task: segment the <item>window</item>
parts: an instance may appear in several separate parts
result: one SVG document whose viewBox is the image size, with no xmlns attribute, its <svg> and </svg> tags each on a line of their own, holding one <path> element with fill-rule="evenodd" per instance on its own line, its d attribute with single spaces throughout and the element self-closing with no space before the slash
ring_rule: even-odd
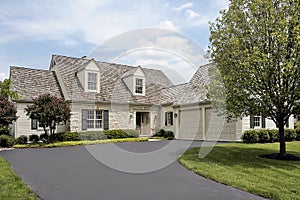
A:
<svg viewBox="0 0 300 200">
<path fill-rule="evenodd" d="M 87 113 L 87 129 L 101 129 L 102 127 L 102 121 L 103 123 L 102 116 L 102 110 L 88 110 Z"/>
<path fill-rule="evenodd" d="M 173 124 L 173 112 L 166 112 L 165 115 L 165 126 L 172 126 Z"/>
<path fill-rule="evenodd" d="M 254 127 L 260 127 L 261 126 L 260 123 L 260 117 L 258 116 L 254 116 Z"/>
<path fill-rule="evenodd" d="M 96 91 L 97 89 L 97 73 L 88 73 L 88 90 Z"/>
<path fill-rule="evenodd" d="M 31 119 L 31 130 L 36 130 L 40 128 L 43 128 L 43 125 L 39 123 L 37 119 Z"/>
<path fill-rule="evenodd" d="M 143 79 L 136 78 L 135 81 L 135 93 L 138 94 L 143 94 Z"/>
</svg>

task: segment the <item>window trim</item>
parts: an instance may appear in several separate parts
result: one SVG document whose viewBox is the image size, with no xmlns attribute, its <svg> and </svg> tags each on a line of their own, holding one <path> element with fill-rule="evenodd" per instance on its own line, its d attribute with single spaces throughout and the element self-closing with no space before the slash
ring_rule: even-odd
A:
<svg viewBox="0 0 300 200">
<path fill-rule="evenodd" d="M 104 128 L 104 110 L 94 109 L 90 109 L 88 110 L 87 111 L 87 115 L 86 124 L 87 130 L 103 130 Z M 89 112 L 93 111 L 91 112 L 93 112 L 93 119 L 89 118 Z M 91 124 L 93 124 L 93 128 L 89 127 L 89 121 L 94 123 Z M 97 116 L 97 112 L 100 112 L 101 119 L 100 117 L 98 120 Z M 97 121 L 100 121 L 100 127 L 96 127 L 97 125 Z"/>
<path fill-rule="evenodd" d="M 134 80 L 134 88 L 133 88 L 134 90 L 134 94 L 137 95 L 144 95 L 144 79 L 139 77 L 135 77 Z M 138 81 L 141 81 L 141 85 L 138 84 Z M 138 92 L 139 89 L 141 89 L 141 92 Z"/>
<path fill-rule="evenodd" d="M 98 73 L 96 72 L 87 71 L 87 90 L 93 92 L 97 91 L 98 87 Z M 89 88 L 90 84 L 91 83 L 95 84 L 95 89 L 91 89 Z M 95 82 L 94 80 L 90 81 L 90 75 L 94 75 L 96 76 L 92 78 L 96 78 Z"/>
<path fill-rule="evenodd" d="M 254 116 L 253 120 L 254 128 L 257 127 L 261 128 L 260 127 L 262 126 L 261 119 L 262 121 L 262 117 L 260 116 Z"/>
</svg>

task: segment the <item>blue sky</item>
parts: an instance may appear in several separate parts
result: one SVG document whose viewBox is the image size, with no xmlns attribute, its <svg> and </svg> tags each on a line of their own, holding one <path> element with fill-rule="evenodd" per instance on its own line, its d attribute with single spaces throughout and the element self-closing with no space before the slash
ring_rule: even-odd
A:
<svg viewBox="0 0 300 200">
<path fill-rule="evenodd" d="M 179 33 L 193 41 L 205 50 L 209 43 L 209 28 L 208 21 L 214 21 L 219 15 L 219 10 L 228 8 L 228 0 L 211 0 L 185 1 L 177 0 L 171 1 L 153 0 L 149 1 L 139 0 L 54 0 L 2 0 L 0 10 L 0 81 L 9 76 L 9 66 L 23 66 L 35 68 L 48 69 L 52 54 L 64 55 L 78 57 L 91 54 L 97 46 L 114 37 L 125 32 L 145 28 L 159 28 L 171 30 Z M 116 62 L 127 64 L 146 64 L 139 60 L 135 60 L 123 58 Z M 168 38 L 164 43 L 164 47 L 171 45 L 175 48 L 177 40 Z M 181 45 L 180 48 L 185 45 L 182 40 L 176 45 Z M 167 63 L 158 63 L 164 65 L 168 65 L 172 62 Z"/>
</svg>

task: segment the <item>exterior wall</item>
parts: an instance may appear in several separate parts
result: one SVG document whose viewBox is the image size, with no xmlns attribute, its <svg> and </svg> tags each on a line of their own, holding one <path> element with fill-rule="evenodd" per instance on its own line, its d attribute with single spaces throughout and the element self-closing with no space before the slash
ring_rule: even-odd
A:
<svg viewBox="0 0 300 200">
<path fill-rule="evenodd" d="M 20 137 L 18 136 L 24 135 L 28 136 L 32 134 L 34 134 L 39 135 L 44 133 L 44 132 L 43 128 L 39 128 L 36 130 L 31 130 L 31 120 L 26 114 L 24 110 L 25 107 L 31 104 L 25 103 L 16 103 L 17 109 L 17 114 L 18 118 L 16 122 L 12 125 L 14 126 L 12 131 L 15 138 Z M 64 125 L 59 125 L 57 128 L 56 132 L 61 132 L 66 130 L 66 126 Z"/>
<path fill-rule="evenodd" d="M 82 132 L 82 109 L 90 109 L 109 110 L 109 129 L 113 130 L 114 129 L 136 129 L 136 112 L 145 112 L 149 113 L 149 130 L 147 135 L 154 134 L 155 130 L 159 127 L 159 120 L 160 111 L 158 106 L 151 107 L 143 106 L 116 105 L 105 104 L 101 104 L 89 103 L 77 102 L 79 103 L 72 103 L 71 107 L 70 130 L 75 131 Z M 89 129 L 86 131 L 91 131 L 94 129 Z M 100 130 L 102 129 L 97 129 Z"/>
<path fill-rule="evenodd" d="M 245 130 L 249 130 L 251 129 L 250 126 L 250 116 L 247 116 L 242 119 L 242 132 L 247 131 Z M 276 125 L 271 119 L 267 118 L 266 119 L 266 127 L 264 128 L 269 129 L 277 129 Z M 294 127 L 294 117 L 292 116 L 290 116 L 289 121 L 289 125 L 288 129 L 289 128 L 293 129 Z M 260 127 L 256 127 L 253 129 L 258 129 L 262 128 L 261 126 Z"/>
</svg>

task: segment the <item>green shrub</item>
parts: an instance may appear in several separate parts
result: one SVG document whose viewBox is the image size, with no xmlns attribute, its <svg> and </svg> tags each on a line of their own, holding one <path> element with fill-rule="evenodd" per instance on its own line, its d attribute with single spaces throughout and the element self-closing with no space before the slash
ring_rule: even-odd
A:
<svg viewBox="0 0 300 200">
<path fill-rule="evenodd" d="M 28 137 L 24 135 L 22 135 L 16 139 L 16 143 L 19 144 L 27 144 L 28 142 Z"/>
<path fill-rule="evenodd" d="M 101 131 L 97 131 L 93 132 L 89 131 L 90 132 L 80 132 L 79 135 L 80 139 L 83 140 L 91 140 L 89 141 L 98 140 L 102 140 L 107 139 L 106 135 Z"/>
<path fill-rule="evenodd" d="M 280 141 L 278 139 L 278 130 L 274 129 L 270 130 L 272 129 L 268 129 L 267 131 L 269 135 L 269 142 L 271 143 Z"/>
<path fill-rule="evenodd" d="M 71 141 L 80 141 L 80 137 L 78 133 L 76 132 L 58 132 L 60 133 L 55 133 L 49 137 L 50 141 L 53 142 L 58 141 L 56 142 Z"/>
<path fill-rule="evenodd" d="M 8 135 L 0 135 L 0 146 L 3 147 L 8 148 L 12 147 L 15 143 L 15 139 L 12 137 Z"/>
<path fill-rule="evenodd" d="M 270 139 L 269 134 L 267 130 L 261 129 L 262 130 L 258 130 L 256 133 L 258 136 L 258 142 L 261 143 L 266 143 L 270 142 Z"/>
<path fill-rule="evenodd" d="M 138 138 L 140 136 L 140 132 L 138 130 L 130 129 L 125 129 L 124 132 L 128 135 L 134 138 Z"/>
<path fill-rule="evenodd" d="M 297 136 L 297 134 L 295 130 L 296 129 L 285 129 L 285 141 L 292 141 L 296 140 Z"/>
<path fill-rule="evenodd" d="M 31 134 L 33 135 L 29 135 L 29 141 L 35 143 L 37 143 L 39 140 L 39 136 L 35 134 Z"/>
<path fill-rule="evenodd" d="M 296 129 L 295 128 L 296 133 L 297 137 L 296 135 L 296 140 L 299 141 L 300 141 L 300 127 Z"/>
<path fill-rule="evenodd" d="M 171 131 L 166 131 L 163 129 L 158 130 L 153 136 L 155 137 L 159 137 L 168 138 L 166 139 L 170 140 L 174 139 L 175 136 L 173 132 Z"/>
<path fill-rule="evenodd" d="M 102 132 L 106 135 L 107 139 L 111 139 L 126 138 L 132 138 L 132 136 L 130 136 L 123 130 L 105 130 Z"/>
<path fill-rule="evenodd" d="M 294 128 L 296 129 L 300 129 L 300 122 L 296 122 L 295 124 L 294 122 Z"/>
<path fill-rule="evenodd" d="M 246 130 L 242 136 L 241 138 L 243 143 L 257 143 L 258 141 L 258 135 L 256 131 L 254 130 Z"/>
</svg>

